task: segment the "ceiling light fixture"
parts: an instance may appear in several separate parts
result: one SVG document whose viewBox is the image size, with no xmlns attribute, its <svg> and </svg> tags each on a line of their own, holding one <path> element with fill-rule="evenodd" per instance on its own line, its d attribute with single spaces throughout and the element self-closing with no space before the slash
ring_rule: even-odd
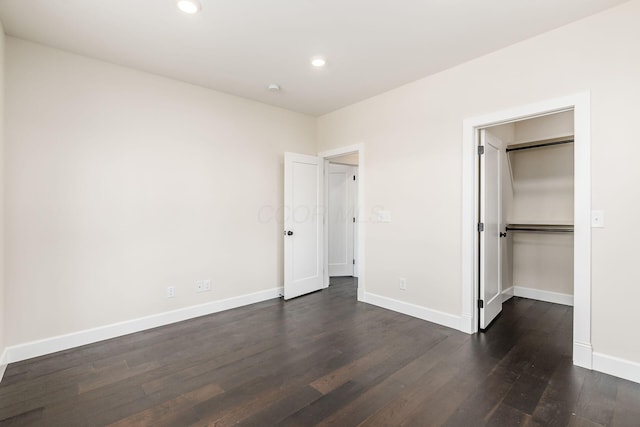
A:
<svg viewBox="0 0 640 427">
<path fill-rule="evenodd" d="M 325 59 L 322 57 L 315 57 L 311 59 L 311 64 L 313 67 L 320 68 L 324 67 L 326 64 L 326 59 Z"/>
<path fill-rule="evenodd" d="M 272 92 L 279 92 L 281 88 L 280 87 L 278 84 L 274 83 L 273 83 L 268 86 L 268 90 Z"/>
<path fill-rule="evenodd" d="M 177 5 L 180 10 L 185 13 L 189 14 L 193 14 L 198 13 L 201 9 L 201 5 L 199 1 L 197 0 L 177 0 Z"/>
</svg>

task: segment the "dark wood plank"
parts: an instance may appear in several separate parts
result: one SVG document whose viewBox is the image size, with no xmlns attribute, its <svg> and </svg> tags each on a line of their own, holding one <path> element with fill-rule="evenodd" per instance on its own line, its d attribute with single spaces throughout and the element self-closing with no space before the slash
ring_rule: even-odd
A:
<svg viewBox="0 0 640 427">
<path fill-rule="evenodd" d="M 500 427 L 507 426 L 527 426 L 532 416 L 508 405 L 503 403 L 497 407 L 485 425 L 490 426 Z"/>
<path fill-rule="evenodd" d="M 577 416 L 602 425 L 610 425 L 613 419 L 618 384 L 620 380 L 608 375 L 596 372 L 591 372 L 585 379 L 576 407 L 575 413 Z"/>
<path fill-rule="evenodd" d="M 502 315 L 486 333 L 472 336 L 356 301 L 356 286 L 353 278 L 336 278 L 329 289 L 290 301 L 272 300 L 10 365 L 0 386 L 0 425 L 5 426 L 177 426 L 239 425 L 250 426 L 288 425 L 321 426 L 470 426 L 640 426 L 640 385 L 572 366 L 572 308 L 515 297 L 504 304 Z"/>
</svg>

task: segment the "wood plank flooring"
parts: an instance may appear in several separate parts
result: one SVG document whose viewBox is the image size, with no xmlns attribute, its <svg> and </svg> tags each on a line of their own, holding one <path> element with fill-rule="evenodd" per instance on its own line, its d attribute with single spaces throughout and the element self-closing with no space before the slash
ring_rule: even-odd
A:
<svg viewBox="0 0 640 427">
<path fill-rule="evenodd" d="M 355 282 L 350 278 L 339 278 L 326 290 L 287 302 L 273 300 L 10 365 L 0 386 L 0 425 L 9 426 L 252 426 L 640 426 L 640 385 L 571 366 L 572 308 L 515 297 L 504 305 L 503 314 L 486 333 L 471 336 L 380 308 L 357 302 Z"/>
</svg>

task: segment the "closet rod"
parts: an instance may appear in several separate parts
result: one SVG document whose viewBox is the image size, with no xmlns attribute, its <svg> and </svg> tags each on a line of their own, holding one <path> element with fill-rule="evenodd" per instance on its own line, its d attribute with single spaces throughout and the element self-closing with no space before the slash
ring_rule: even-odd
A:
<svg viewBox="0 0 640 427">
<path fill-rule="evenodd" d="M 562 233 L 573 233 L 574 231 L 573 229 L 565 228 L 549 228 L 539 227 L 535 228 L 527 227 L 510 227 L 508 226 L 504 228 L 507 231 L 516 231 L 535 232 L 539 232 Z"/>
<path fill-rule="evenodd" d="M 525 150 L 529 149 L 545 147 L 566 144 L 575 142 L 574 141 L 574 139 L 569 139 L 571 140 L 566 140 L 550 142 L 537 144 L 523 147 L 506 148 L 506 152 Z"/>
</svg>

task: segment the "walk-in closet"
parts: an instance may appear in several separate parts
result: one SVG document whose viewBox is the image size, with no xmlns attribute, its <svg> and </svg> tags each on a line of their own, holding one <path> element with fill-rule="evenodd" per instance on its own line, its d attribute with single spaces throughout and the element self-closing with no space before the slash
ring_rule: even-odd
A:
<svg viewBox="0 0 640 427">
<path fill-rule="evenodd" d="M 484 129 L 485 148 L 494 148 L 493 162 L 487 161 L 485 169 L 496 168 L 484 172 L 493 179 L 486 179 L 484 185 L 487 198 L 494 192 L 493 200 L 497 229 L 487 224 L 489 234 L 499 234 L 494 240 L 500 271 L 493 278 L 485 276 L 487 280 L 498 281 L 503 300 L 494 303 L 502 303 L 514 296 L 573 306 L 574 245 L 573 232 L 574 204 L 574 146 L 573 111 L 567 111 Z M 494 318 L 487 318 L 481 328 L 487 327 Z M 493 317 L 497 317 L 498 309 L 493 309 Z M 487 236 L 485 241 L 490 243 L 491 236 Z"/>
</svg>

